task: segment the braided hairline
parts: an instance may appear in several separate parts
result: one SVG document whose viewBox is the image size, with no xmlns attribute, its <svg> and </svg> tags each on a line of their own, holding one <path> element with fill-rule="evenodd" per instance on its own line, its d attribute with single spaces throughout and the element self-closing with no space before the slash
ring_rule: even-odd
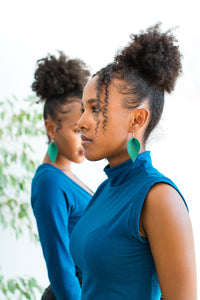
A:
<svg viewBox="0 0 200 300">
<path fill-rule="evenodd" d="M 128 81 L 129 81 L 127 78 L 125 79 L 126 76 L 118 66 L 119 65 L 112 63 L 114 64 L 110 64 L 92 76 L 98 76 L 97 79 L 96 89 L 97 91 L 97 105 L 99 109 L 100 107 L 101 102 L 100 98 L 103 90 L 103 85 L 105 88 L 105 93 L 104 104 L 102 108 L 102 114 L 104 118 L 103 123 L 103 129 L 105 133 L 106 128 L 106 124 L 108 121 L 108 117 L 107 115 L 109 103 L 109 86 L 113 78 L 115 78 L 126 82 L 125 85 L 119 85 L 117 88 L 118 92 L 122 94 L 122 95 L 126 95 L 128 96 L 123 99 L 122 104 L 123 106 L 128 109 L 135 109 L 141 104 L 142 100 L 139 96 L 138 98 L 133 100 L 134 99 L 130 95 L 137 95 L 136 89 L 135 88 L 133 93 L 133 86 L 129 89 L 127 85 Z M 97 131 L 100 123 L 100 120 L 97 115 L 96 119 L 97 123 L 96 129 Z"/>
<path fill-rule="evenodd" d="M 108 113 L 109 99 L 108 101 L 109 95 L 109 84 L 110 84 L 112 80 L 114 75 L 113 64 L 111 64 L 106 67 L 102 69 L 97 73 L 93 76 L 97 75 L 97 83 L 96 87 L 97 93 L 97 105 L 99 109 L 100 107 L 101 102 L 100 98 L 102 93 L 103 87 L 104 85 L 105 87 L 105 93 L 104 104 L 102 108 L 102 114 L 104 118 L 103 123 L 103 130 L 105 133 L 106 125 L 106 124 L 108 120 L 107 111 Z M 98 115 L 96 119 L 97 121 L 96 131 L 97 131 L 100 123 L 100 118 L 99 120 Z"/>
</svg>

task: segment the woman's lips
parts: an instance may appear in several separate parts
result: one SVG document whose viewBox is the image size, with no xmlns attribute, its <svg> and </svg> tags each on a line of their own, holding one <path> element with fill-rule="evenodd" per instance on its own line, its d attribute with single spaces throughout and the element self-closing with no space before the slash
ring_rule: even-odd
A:
<svg viewBox="0 0 200 300">
<path fill-rule="evenodd" d="M 92 142 L 92 140 L 83 135 L 81 135 L 82 143 L 82 145 L 83 147 L 88 144 Z"/>
</svg>

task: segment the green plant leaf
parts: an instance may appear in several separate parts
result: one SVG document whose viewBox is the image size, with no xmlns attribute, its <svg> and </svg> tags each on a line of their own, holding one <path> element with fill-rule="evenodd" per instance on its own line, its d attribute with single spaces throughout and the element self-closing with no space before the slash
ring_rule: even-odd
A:
<svg viewBox="0 0 200 300">
<path fill-rule="evenodd" d="M 0 177 L 0 186 L 4 188 L 7 186 L 7 177 L 3 174 L 1 174 Z"/>
<path fill-rule="evenodd" d="M 13 294 L 15 290 L 16 286 L 15 282 L 13 281 L 15 280 L 8 280 L 7 287 L 8 285 L 8 290 Z"/>
<path fill-rule="evenodd" d="M 32 242 L 39 241 L 38 234 L 34 232 L 30 214 L 30 190 L 31 180 L 34 174 L 36 167 L 39 163 L 35 154 L 35 138 L 39 139 L 46 134 L 42 123 L 43 118 L 42 113 L 38 113 L 37 104 L 37 99 L 32 95 L 22 100 L 13 95 L 12 97 L 3 102 L 0 102 L 0 118 L 1 122 L 0 135 L 0 224 L 3 229 L 9 228 L 14 231 L 16 238 L 20 238 L 24 231 L 28 230 Z M 35 294 L 35 290 L 42 292 L 43 289 L 37 283 L 36 279 L 30 278 L 16 278 L 6 279 L 0 273 L 0 289 L 6 300 L 13 299 L 36 299 Z"/>
</svg>

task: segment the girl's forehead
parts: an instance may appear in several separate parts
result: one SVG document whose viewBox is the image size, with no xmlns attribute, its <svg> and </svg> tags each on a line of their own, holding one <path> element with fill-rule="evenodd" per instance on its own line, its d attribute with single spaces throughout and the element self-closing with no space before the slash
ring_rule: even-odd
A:
<svg viewBox="0 0 200 300">
<path fill-rule="evenodd" d="M 59 113 L 66 114 L 74 110 L 78 109 L 81 105 L 81 99 L 69 99 L 69 103 L 68 101 L 67 103 L 62 105 L 60 111 L 61 112 Z"/>
<path fill-rule="evenodd" d="M 75 101 L 73 102 L 72 102 L 62 105 L 59 111 L 58 112 L 58 117 L 64 119 L 71 117 L 71 115 L 73 115 L 77 113 L 75 112 L 80 112 L 81 108 L 81 101 Z"/>
</svg>

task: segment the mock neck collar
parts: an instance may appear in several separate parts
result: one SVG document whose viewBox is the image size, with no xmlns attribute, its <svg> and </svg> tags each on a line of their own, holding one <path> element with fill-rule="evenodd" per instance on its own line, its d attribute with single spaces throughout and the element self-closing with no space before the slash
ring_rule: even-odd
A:
<svg viewBox="0 0 200 300">
<path fill-rule="evenodd" d="M 133 163 L 131 159 L 128 160 L 114 167 L 110 168 L 110 165 L 108 165 L 104 168 L 104 172 L 105 172 L 107 176 L 111 186 L 119 186 L 125 184 L 127 184 L 129 180 L 130 180 L 134 174 L 138 172 L 138 169 L 142 167 L 147 168 L 148 166 L 152 166 L 150 151 L 145 151 L 147 152 L 140 153 L 137 157 L 134 163 Z M 130 171 L 131 173 L 131 178 L 130 177 Z"/>
</svg>

